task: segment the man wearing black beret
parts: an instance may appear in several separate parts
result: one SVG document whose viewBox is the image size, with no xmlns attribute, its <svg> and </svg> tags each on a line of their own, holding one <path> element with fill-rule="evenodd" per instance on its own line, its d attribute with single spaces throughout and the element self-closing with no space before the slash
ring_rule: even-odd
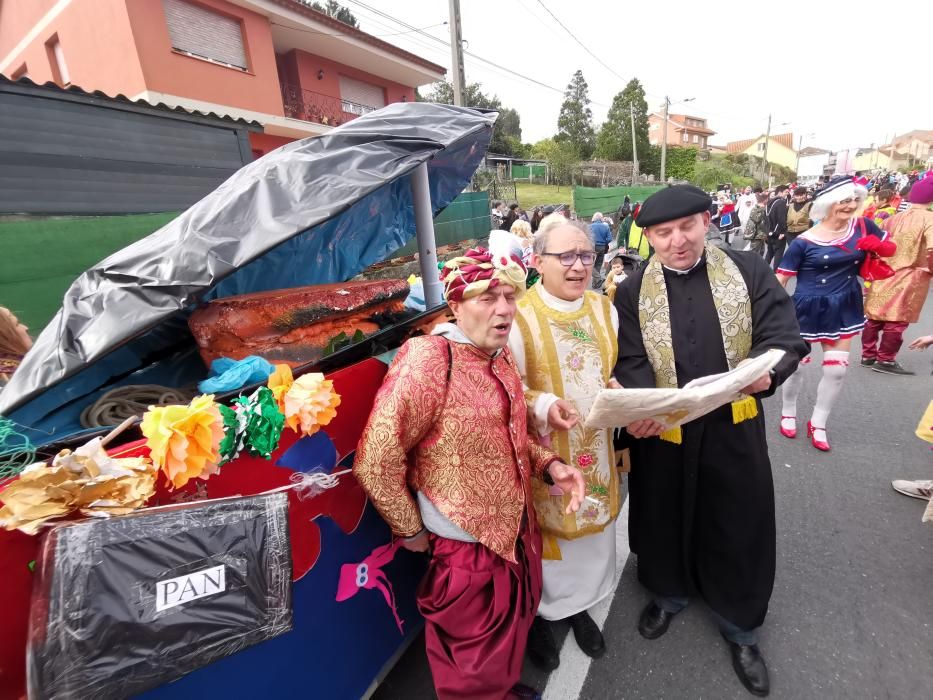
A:
<svg viewBox="0 0 933 700">
<path fill-rule="evenodd" d="M 725 372 L 773 347 L 786 352 L 776 367 L 744 389 L 745 397 L 671 431 L 653 421 L 639 421 L 626 427 L 632 439 L 630 485 L 630 544 L 638 559 L 638 578 L 655 597 L 640 616 L 639 631 L 648 640 L 664 635 L 673 616 L 687 605 L 690 594 L 700 594 L 712 609 L 730 649 L 734 670 L 745 687 L 756 696 L 769 694 L 768 670 L 757 645 L 757 630 L 765 619 L 775 574 L 775 524 L 773 487 L 761 401 L 790 376 L 810 349 L 800 338 L 793 303 L 759 255 L 708 245 L 704 239 L 710 222 L 710 196 L 698 188 L 683 184 L 661 190 L 646 200 L 636 220 L 656 252 L 648 264 L 628 277 L 618 288 L 614 302 L 620 318 L 619 357 L 613 374 L 625 388 L 680 388 L 696 378 Z"/>
</svg>

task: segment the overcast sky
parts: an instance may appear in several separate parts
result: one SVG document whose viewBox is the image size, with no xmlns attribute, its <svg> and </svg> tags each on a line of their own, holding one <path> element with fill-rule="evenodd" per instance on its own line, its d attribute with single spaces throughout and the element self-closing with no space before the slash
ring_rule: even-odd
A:
<svg viewBox="0 0 933 700">
<path fill-rule="evenodd" d="M 692 97 L 692 103 L 672 106 L 671 113 L 685 112 L 707 118 L 716 145 L 765 133 L 769 113 L 773 114 L 772 134 L 790 132 L 807 144 L 835 150 L 879 144 L 893 134 L 918 129 L 933 129 L 933 80 L 928 45 L 933 27 L 933 0 L 904 0 L 890 5 L 890 13 L 875 3 L 785 0 L 778 2 L 707 3 L 683 0 L 620 2 L 589 0 L 544 0 L 544 4 L 606 67 L 586 52 L 536 0 L 460 0 L 466 51 L 558 89 L 550 90 L 465 56 L 466 77 L 520 112 L 523 142 L 531 142 L 554 135 L 563 92 L 575 69 L 581 68 L 589 85 L 595 125 L 604 120 L 613 97 L 634 76 L 644 85 L 650 110 L 658 110 L 666 94 L 674 102 Z M 343 0 L 360 21 L 363 30 L 450 69 L 450 49 L 417 33 L 389 35 L 406 29 L 351 0 Z M 448 16 L 448 0 L 365 0 L 365 5 L 449 41 Z"/>
</svg>

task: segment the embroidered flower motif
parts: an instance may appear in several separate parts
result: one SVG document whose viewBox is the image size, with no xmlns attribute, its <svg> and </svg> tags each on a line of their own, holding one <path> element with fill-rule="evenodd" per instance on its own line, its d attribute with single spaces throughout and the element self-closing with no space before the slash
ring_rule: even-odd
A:
<svg viewBox="0 0 933 700">
<path fill-rule="evenodd" d="M 592 466 L 595 461 L 593 455 L 588 453 L 582 453 L 577 458 L 577 464 L 581 469 L 585 469 Z"/>
<path fill-rule="evenodd" d="M 583 520 L 588 521 L 595 521 L 599 516 L 599 508 L 593 505 L 590 505 L 583 510 L 580 515 Z"/>
</svg>

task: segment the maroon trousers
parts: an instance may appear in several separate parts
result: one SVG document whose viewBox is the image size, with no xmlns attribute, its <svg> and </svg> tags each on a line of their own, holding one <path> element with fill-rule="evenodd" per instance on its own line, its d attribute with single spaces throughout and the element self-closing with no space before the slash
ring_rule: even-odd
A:
<svg viewBox="0 0 933 700">
<path fill-rule="evenodd" d="M 903 343 L 903 335 L 909 324 L 908 322 L 886 321 L 867 319 L 862 335 L 862 359 L 873 359 L 884 362 L 893 362 Z"/>
<path fill-rule="evenodd" d="M 432 561 L 418 591 L 417 605 L 426 622 L 425 633 L 427 655 L 439 700 L 503 700 L 519 680 L 529 631 L 540 600 L 542 585 L 541 538 L 536 526 L 525 527 L 516 548 L 516 563 L 506 561 L 481 544 L 460 542 L 431 535 Z"/>
</svg>

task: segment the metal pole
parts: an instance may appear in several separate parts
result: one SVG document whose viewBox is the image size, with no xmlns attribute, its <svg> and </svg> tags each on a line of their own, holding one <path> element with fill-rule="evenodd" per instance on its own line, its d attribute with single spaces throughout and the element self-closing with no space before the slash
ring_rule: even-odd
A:
<svg viewBox="0 0 933 700">
<path fill-rule="evenodd" d="M 666 182 L 666 162 L 667 140 L 668 113 L 670 102 L 669 97 L 665 96 L 665 100 L 663 114 L 662 141 L 660 175 L 661 183 Z"/>
<path fill-rule="evenodd" d="M 771 120 L 771 116 L 769 113 L 768 121 L 768 125 L 764 145 L 763 160 L 761 173 L 762 173 L 761 179 L 764 184 L 765 177 L 767 170 L 767 156 L 770 137 Z M 762 185 L 766 187 L 770 185 Z"/>
<path fill-rule="evenodd" d="M 459 0 L 449 0 L 449 21 L 451 37 L 450 41 L 452 56 L 452 78 L 454 105 L 464 106 L 465 96 L 465 78 L 463 62 L 461 18 Z"/>
<path fill-rule="evenodd" d="M 630 102 L 630 111 L 632 135 L 633 157 L 634 166 L 633 175 L 633 185 L 634 183 L 634 179 L 638 177 L 639 168 L 638 163 L 637 148 L 635 134 L 635 128 L 633 104 Z"/>
<path fill-rule="evenodd" d="M 430 195 L 427 162 L 419 165 L 411 175 L 411 185 L 416 227 L 416 235 L 426 308 L 430 309 L 443 304 L 443 287 L 439 278 L 435 235 L 433 223 L 433 210 Z"/>
</svg>

